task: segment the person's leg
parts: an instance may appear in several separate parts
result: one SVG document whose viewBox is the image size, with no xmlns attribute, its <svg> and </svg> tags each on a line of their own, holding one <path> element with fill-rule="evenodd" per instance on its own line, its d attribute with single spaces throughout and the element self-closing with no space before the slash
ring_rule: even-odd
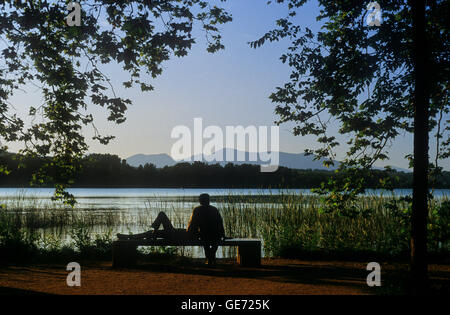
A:
<svg viewBox="0 0 450 315">
<path fill-rule="evenodd" d="M 215 259 L 217 248 L 218 250 L 218 246 L 214 244 L 211 244 L 207 246 L 208 248 L 207 252 L 208 252 L 207 258 L 208 262 L 208 264 L 214 265 L 216 261 L 216 257 Z"/>
<path fill-rule="evenodd" d="M 140 239 L 149 238 L 153 236 L 153 232 L 155 231 L 149 231 L 147 232 L 135 234 L 124 234 L 118 233 L 117 236 L 120 239 Z"/>
<path fill-rule="evenodd" d="M 216 260 L 216 254 L 218 247 L 218 245 L 214 245 L 216 244 L 212 245 L 211 244 L 210 251 L 211 259 L 213 264 L 215 264 Z"/>
<path fill-rule="evenodd" d="M 212 263 L 211 258 L 211 250 L 209 245 L 205 245 L 204 247 L 203 245 L 205 254 L 206 261 L 209 265 L 210 264 Z"/>
<path fill-rule="evenodd" d="M 218 248 L 218 246 L 214 244 L 209 244 L 204 246 L 205 256 L 207 260 L 207 263 L 212 265 L 215 264 L 216 259 L 215 258 L 216 252 Z"/>
<path fill-rule="evenodd" d="M 163 228 L 166 232 L 170 232 L 174 230 L 174 228 L 170 220 L 164 212 L 160 212 L 155 220 L 152 224 L 151 226 L 157 231 L 162 224 Z"/>
<path fill-rule="evenodd" d="M 154 230 L 149 233 L 152 233 L 152 238 L 154 239 L 163 238 L 167 238 L 172 236 L 171 232 L 167 232 L 167 231 L 163 229 L 164 230 Z"/>
<path fill-rule="evenodd" d="M 155 220 L 151 226 L 155 229 L 142 233 L 130 235 L 122 234 L 117 234 L 118 239 L 133 239 L 156 238 L 163 238 L 172 237 L 175 229 L 171 223 L 170 220 L 164 212 L 160 212 Z M 159 230 L 159 228 L 162 224 L 164 230 Z"/>
</svg>

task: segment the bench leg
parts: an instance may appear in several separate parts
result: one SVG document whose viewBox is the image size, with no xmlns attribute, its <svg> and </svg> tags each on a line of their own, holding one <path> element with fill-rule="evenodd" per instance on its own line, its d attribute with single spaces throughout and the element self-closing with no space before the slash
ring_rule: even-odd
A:
<svg viewBox="0 0 450 315">
<path fill-rule="evenodd" d="M 238 246 L 237 259 L 238 263 L 243 266 L 251 267 L 260 266 L 261 264 L 261 244 L 259 243 L 260 244 L 248 245 L 244 245 Z"/>
<path fill-rule="evenodd" d="M 119 242 L 113 242 L 112 252 L 113 258 L 113 268 L 130 267 L 137 265 L 137 247 L 123 242 L 117 241 Z"/>
</svg>

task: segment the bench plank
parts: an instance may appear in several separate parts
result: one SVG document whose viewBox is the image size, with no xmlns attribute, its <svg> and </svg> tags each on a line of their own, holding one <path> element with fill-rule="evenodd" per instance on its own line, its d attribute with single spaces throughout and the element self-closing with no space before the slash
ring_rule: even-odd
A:
<svg viewBox="0 0 450 315">
<path fill-rule="evenodd" d="M 120 240 L 114 241 L 124 244 L 128 244 L 131 246 L 202 246 L 208 243 L 203 241 L 197 240 L 181 240 L 159 239 L 138 239 L 136 240 L 132 239 L 130 240 Z M 253 245 L 261 244 L 261 240 L 257 239 L 249 239 L 235 238 L 233 239 L 228 239 L 218 242 L 218 246 L 230 246 Z"/>
</svg>

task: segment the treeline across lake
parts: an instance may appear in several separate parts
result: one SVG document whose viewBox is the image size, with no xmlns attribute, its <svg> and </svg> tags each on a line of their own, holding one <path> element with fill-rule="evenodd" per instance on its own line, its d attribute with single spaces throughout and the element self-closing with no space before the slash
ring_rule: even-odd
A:
<svg viewBox="0 0 450 315">
<path fill-rule="evenodd" d="M 126 187 L 173 188 L 312 188 L 319 187 L 321 183 L 329 180 L 336 173 L 327 170 L 293 169 L 281 167 L 274 173 L 261 173 L 259 165 L 235 165 L 230 163 L 224 166 L 218 164 L 212 165 L 200 162 L 188 163 L 180 163 L 169 167 L 157 168 L 151 164 L 138 167 L 129 166 L 126 161 L 115 155 L 105 154 L 91 154 L 83 159 L 81 171 L 74 182 L 73 187 Z M 50 162 L 43 159 L 31 158 L 21 160 L 16 154 L 4 153 L 0 155 L 0 165 L 5 166 L 10 170 L 10 175 L 0 174 L 0 187 L 24 187 L 29 186 L 33 173 L 37 172 L 43 163 Z M 392 188 L 412 188 L 412 173 L 378 170 L 371 170 L 366 173 L 366 182 L 367 188 L 380 188 L 380 180 L 389 175 Z M 434 181 L 433 188 L 450 189 L 450 172 L 443 172 L 441 176 Z"/>
</svg>

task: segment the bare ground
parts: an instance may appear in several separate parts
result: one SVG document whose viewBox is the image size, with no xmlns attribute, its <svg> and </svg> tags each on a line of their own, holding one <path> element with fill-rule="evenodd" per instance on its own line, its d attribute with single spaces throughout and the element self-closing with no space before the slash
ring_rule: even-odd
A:
<svg viewBox="0 0 450 315">
<path fill-rule="evenodd" d="M 65 264 L 41 264 L 0 267 L 0 294 L 164 294 L 181 294 L 263 295 L 336 294 L 349 294 L 353 295 L 387 293 L 391 293 L 390 286 L 395 288 L 395 281 L 407 273 L 407 263 L 380 263 L 382 267 L 382 288 L 389 291 L 379 291 L 383 289 L 366 286 L 366 278 L 369 272 L 366 268 L 367 262 L 332 261 L 310 261 L 279 259 L 263 259 L 262 265 L 257 268 L 246 268 L 239 266 L 232 260 L 220 260 L 215 267 L 204 265 L 201 260 L 173 259 L 169 261 L 159 261 L 143 263 L 133 269 L 113 269 L 110 262 L 81 262 L 81 287 L 70 287 L 65 284 L 68 273 Z M 432 264 L 429 268 L 433 284 L 440 290 L 447 288 L 450 278 L 450 266 L 445 264 Z"/>
</svg>

